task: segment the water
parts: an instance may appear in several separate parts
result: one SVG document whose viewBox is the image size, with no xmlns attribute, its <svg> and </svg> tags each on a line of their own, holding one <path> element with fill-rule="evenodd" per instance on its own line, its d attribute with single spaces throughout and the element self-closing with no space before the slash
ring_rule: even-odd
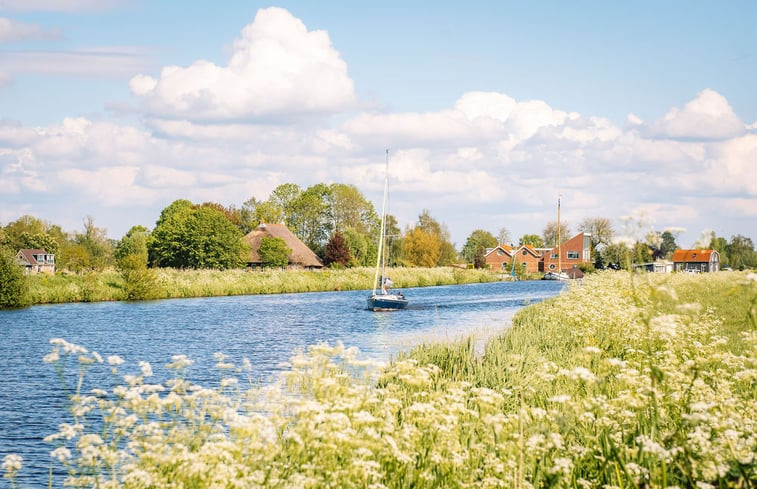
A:
<svg viewBox="0 0 757 489">
<path fill-rule="evenodd" d="M 144 359 L 152 364 L 157 383 L 168 376 L 163 366 L 176 354 L 185 354 L 196 362 L 189 373 L 192 381 L 207 385 L 218 379 L 213 353 L 222 351 L 237 363 L 245 356 L 252 362 L 255 376 L 263 380 L 269 379 L 284 368 L 279 364 L 288 360 L 294 351 L 322 341 L 359 347 L 364 357 L 387 360 L 399 350 L 424 342 L 455 340 L 472 334 L 481 345 L 490 336 L 504 330 L 513 314 L 527 303 L 539 301 L 559 293 L 563 283 L 550 281 L 526 281 L 408 289 L 404 291 L 411 303 L 405 311 L 372 312 L 365 309 L 366 291 L 338 292 L 184 299 L 134 303 L 118 302 L 37 306 L 22 310 L 0 311 L 0 456 L 17 452 L 25 460 L 19 479 L 22 487 L 47 487 L 51 446 L 41 439 L 56 431 L 58 424 L 65 421 L 65 397 L 53 367 L 41 361 L 50 350 L 49 339 L 59 337 L 100 353 L 105 358 L 116 353 L 126 360 L 120 371 L 138 373 L 137 362 Z M 104 377 L 98 386 L 107 388 L 111 385 Z"/>
</svg>

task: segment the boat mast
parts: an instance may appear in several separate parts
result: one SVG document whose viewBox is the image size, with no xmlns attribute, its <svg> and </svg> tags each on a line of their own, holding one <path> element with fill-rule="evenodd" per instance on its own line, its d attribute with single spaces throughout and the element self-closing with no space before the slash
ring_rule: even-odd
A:
<svg viewBox="0 0 757 489">
<path fill-rule="evenodd" d="M 562 274 L 561 263 L 561 248 L 560 250 L 561 243 L 561 239 L 560 216 L 560 196 L 558 196 L 558 208 L 557 231 L 558 237 L 557 241 L 558 261 L 558 274 Z"/>
<path fill-rule="evenodd" d="M 386 148 L 385 176 L 381 218 L 380 233 L 378 248 L 376 268 L 373 287 L 373 293 L 375 296 L 379 278 L 379 270 L 381 267 L 381 280 L 384 280 L 383 274 L 384 274 L 385 261 L 384 257 L 385 223 L 385 215 L 387 202 L 388 184 L 388 168 L 389 150 Z"/>
</svg>

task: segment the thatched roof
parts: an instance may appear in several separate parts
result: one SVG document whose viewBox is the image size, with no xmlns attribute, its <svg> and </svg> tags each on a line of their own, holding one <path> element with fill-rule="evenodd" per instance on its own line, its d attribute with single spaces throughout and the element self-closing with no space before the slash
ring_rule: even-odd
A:
<svg viewBox="0 0 757 489">
<path fill-rule="evenodd" d="M 261 264 L 262 262 L 258 253 L 262 239 L 265 237 L 281 238 L 292 251 L 289 255 L 289 264 L 309 268 L 321 268 L 323 265 L 315 253 L 311 250 L 283 224 L 279 224 L 261 223 L 259 226 L 245 236 L 244 240 L 251 248 L 248 263 L 255 265 Z"/>
</svg>

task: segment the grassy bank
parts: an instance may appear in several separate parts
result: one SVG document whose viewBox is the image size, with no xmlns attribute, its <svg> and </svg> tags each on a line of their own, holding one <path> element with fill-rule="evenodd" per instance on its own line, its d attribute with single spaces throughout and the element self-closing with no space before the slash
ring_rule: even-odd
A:
<svg viewBox="0 0 757 489">
<path fill-rule="evenodd" d="M 150 295 L 154 299 L 283 293 L 346 290 L 361 290 L 371 288 L 374 280 L 374 268 L 352 268 L 351 269 L 310 271 L 296 270 L 278 270 L 250 272 L 238 270 L 225 271 L 160 269 L 153 270 L 154 280 Z M 127 296 L 125 283 L 121 275 L 116 270 L 78 275 L 30 275 L 30 296 L 33 304 L 125 300 Z M 466 270 L 447 267 L 443 268 L 398 268 L 390 270 L 389 274 L 398 288 L 404 288 L 498 281 L 496 276 L 487 271 L 479 270 Z"/>
<path fill-rule="evenodd" d="M 427 488 L 450 487 L 513 488 L 750 487 L 756 478 L 757 428 L 757 276 L 734 273 L 657 276 L 635 276 L 619 272 L 593 275 L 558 297 L 526 308 L 516 316 L 512 330 L 488 344 L 482 357 L 475 354 L 471 343 L 420 346 L 382 369 L 360 360 L 355 352 L 340 346 L 318 345 L 291 359 L 291 368 L 277 385 L 257 389 L 244 382 L 245 360 L 235 364 L 218 354 L 219 384 L 214 387 L 191 386 L 182 374 L 189 360 L 181 356 L 171 358 L 176 377 L 162 384 L 150 384 L 151 366 L 141 363 L 141 374 L 120 364 L 120 357 L 107 358 L 118 384 L 94 390 L 76 378 L 103 359 L 76 346 L 58 340 L 46 360 L 58 367 L 70 386 L 87 386 L 73 395 L 72 422 L 50 437 L 55 457 L 69 470 L 71 485 L 110 487 L 268 487 Z M 5 465 L 11 474 L 21 464 L 12 458 Z"/>
</svg>

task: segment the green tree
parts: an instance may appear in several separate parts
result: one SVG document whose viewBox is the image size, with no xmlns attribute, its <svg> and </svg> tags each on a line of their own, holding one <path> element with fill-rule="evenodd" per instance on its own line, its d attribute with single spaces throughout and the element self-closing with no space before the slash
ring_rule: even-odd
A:
<svg viewBox="0 0 757 489">
<path fill-rule="evenodd" d="M 243 243 L 241 230 L 229 220 L 224 213 L 210 206 L 195 206 L 187 200 L 177 200 L 163 210 L 147 243 L 150 263 L 159 267 L 227 269 L 240 266 L 244 261 L 248 247 Z"/>
<path fill-rule="evenodd" d="M 157 297 L 159 285 L 154 270 L 148 269 L 148 255 L 147 244 L 149 237 L 149 230 L 142 226 L 133 226 L 122 239 L 118 242 L 114 255 L 116 259 L 117 268 L 124 281 L 124 289 L 127 300 L 143 300 Z"/>
<path fill-rule="evenodd" d="M 519 245 L 527 245 L 531 246 L 535 248 L 544 248 L 544 242 L 540 235 L 534 234 L 524 234 L 519 241 Z"/>
<path fill-rule="evenodd" d="M 329 187 L 324 184 L 317 184 L 308 188 L 297 197 L 291 204 L 291 211 L 290 218 L 287 224 L 291 231 L 312 250 L 322 256 L 322 250 L 332 231 L 332 222 L 331 209 L 329 204 L 330 192 Z"/>
<path fill-rule="evenodd" d="M 606 265 L 607 267 L 617 269 L 628 269 L 628 265 L 631 257 L 629 247 L 624 243 L 611 243 L 603 248 L 601 252 L 602 260 Z"/>
<path fill-rule="evenodd" d="M 74 233 L 73 242 L 83 248 L 89 256 L 88 260 L 89 264 L 88 269 L 95 270 L 102 270 L 113 264 L 113 249 L 110 241 L 107 236 L 107 231 L 103 228 L 95 227 L 93 216 L 87 216 L 84 220 L 84 233 Z"/>
<path fill-rule="evenodd" d="M 472 232 L 467 239 L 466 242 L 461 251 L 462 256 L 464 257 L 467 263 L 475 263 L 475 259 L 479 256 L 483 258 L 486 248 L 492 248 L 498 246 L 498 240 L 489 232 L 481 229 L 477 229 Z"/>
<path fill-rule="evenodd" d="M 23 268 L 16 261 L 16 253 L 7 248 L 0 247 L 0 309 L 24 307 L 30 304 L 27 278 L 24 274 Z"/>
<path fill-rule="evenodd" d="M 359 232 L 351 228 L 346 228 L 342 233 L 345 244 L 349 251 L 351 259 L 349 266 L 374 266 L 376 261 L 377 249 L 372 239 L 367 235 Z M 391 258 L 391 247 L 389 257 Z"/>
<path fill-rule="evenodd" d="M 442 241 L 429 232 L 418 226 L 408 231 L 403 238 L 401 251 L 403 260 L 407 266 L 428 267 L 436 267 L 442 252 Z"/>
<path fill-rule="evenodd" d="M 114 252 L 114 256 L 117 262 L 122 260 L 127 257 L 136 256 L 147 265 L 148 261 L 148 250 L 147 245 L 150 233 L 146 227 L 139 225 L 132 227 L 117 244 Z"/>
<path fill-rule="evenodd" d="M 726 249 L 730 262 L 730 266 L 740 270 L 749 269 L 757 267 L 757 255 L 754 249 L 754 245 L 751 238 L 738 234 L 731 237 Z"/>
<path fill-rule="evenodd" d="M 356 186 L 336 183 L 329 186 L 329 191 L 326 197 L 327 202 L 329 206 L 329 214 L 332 218 L 331 227 L 336 231 L 341 232 L 348 228 L 352 228 L 362 233 L 366 233 L 378 222 L 379 218 L 372 204 L 365 199 Z"/>
<path fill-rule="evenodd" d="M 261 259 L 263 266 L 270 267 L 285 267 L 289 262 L 288 256 L 292 251 L 283 239 L 276 237 L 267 236 L 262 238 L 258 253 Z"/>
<path fill-rule="evenodd" d="M 335 264 L 344 267 L 348 266 L 350 263 L 352 258 L 350 254 L 350 251 L 345 242 L 344 238 L 340 232 L 335 231 L 326 245 L 325 249 L 324 264 L 327 266 L 332 266 Z"/>
<path fill-rule="evenodd" d="M 602 217 L 590 217 L 582 220 L 578 228 L 579 232 L 582 232 L 591 234 L 592 248 L 596 248 L 602 245 L 610 245 L 615 232 L 610 219 Z"/>
<path fill-rule="evenodd" d="M 718 251 L 720 255 L 720 263 L 721 267 L 726 266 L 730 266 L 730 259 L 727 253 L 728 242 L 726 238 L 722 237 L 713 236 L 712 240 L 708 248 Z"/>
</svg>

